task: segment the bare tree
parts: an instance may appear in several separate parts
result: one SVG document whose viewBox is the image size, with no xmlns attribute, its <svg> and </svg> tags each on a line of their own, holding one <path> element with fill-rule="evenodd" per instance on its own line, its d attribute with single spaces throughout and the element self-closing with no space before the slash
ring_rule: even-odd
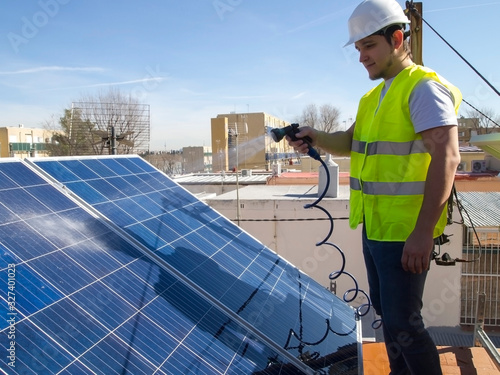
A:
<svg viewBox="0 0 500 375">
<path fill-rule="evenodd" d="M 340 126 L 339 120 L 340 112 L 337 108 L 330 104 L 324 104 L 318 108 L 315 104 L 308 104 L 304 109 L 299 117 L 298 123 L 299 122 L 301 126 L 308 126 L 320 130 L 327 132 L 331 132 L 337 130 Z"/>
<path fill-rule="evenodd" d="M 181 171 L 182 167 L 180 167 L 182 163 L 182 154 L 178 151 L 173 151 L 169 152 L 161 152 L 149 153 L 143 156 L 146 160 L 158 169 L 170 176 L 172 175 L 179 174 Z"/>
<path fill-rule="evenodd" d="M 303 109 L 302 113 L 299 117 L 298 123 L 302 126 L 308 126 L 312 128 L 316 127 L 318 123 L 318 113 L 317 106 L 314 104 L 309 104 Z"/>
<path fill-rule="evenodd" d="M 340 126 L 339 120 L 340 112 L 337 108 L 332 105 L 328 104 L 323 104 L 319 109 L 319 124 L 318 129 L 329 133 L 337 130 Z"/>
<path fill-rule="evenodd" d="M 485 129 L 483 133 L 487 134 L 492 132 L 492 128 L 497 127 L 500 122 L 499 116 L 497 116 L 493 109 L 489 108 L 478 109 L 472 108 L 466 109 L 466 116 L 471 119 L 472 119 L 472 123 L 475 130 L 479 130 L 481 128 Z"/>
<path fill-rule="evenodd" d="M 110 88 L 106 91 L 102 91 L 95 95 L 87 95 L 82 97 L 80 101 L 73 103 L 71 111 L 71 128 L 86 134 L 87 146 L 89 146 L 89 153 L 102 154 L 107 147 L 109 153 L 117 153 L 124 154 L 149 152 L 150 132 L 150 110 L 149 105 L 139 103 L 137 98 L 121 93 L 118 89 Z"/>
</svg>

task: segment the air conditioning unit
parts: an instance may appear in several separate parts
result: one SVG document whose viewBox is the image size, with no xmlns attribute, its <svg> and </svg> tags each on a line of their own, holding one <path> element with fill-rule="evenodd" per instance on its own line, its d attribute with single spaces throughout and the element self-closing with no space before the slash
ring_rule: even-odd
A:
<svg viewBox="0 0 500 375">
<path fill-rule="evenodd" d="M 464 172 L 466 169 L 466 162 L 460 162 L 457 168 L 457 171 Z"/>
<path fill-rule="evenodd" d="M 242 177 L 252 176 L 252 170 L 250 169 L 242 169 L 241 173 L 242 175 Z"/>
<path fill-rule="evenodd" d="M 478 173 L 485 172 L 486 170 L 486 161 L 484 160 L 472 160 L 471 165 L 471 171 L 474 173 Z"/>
</svg>

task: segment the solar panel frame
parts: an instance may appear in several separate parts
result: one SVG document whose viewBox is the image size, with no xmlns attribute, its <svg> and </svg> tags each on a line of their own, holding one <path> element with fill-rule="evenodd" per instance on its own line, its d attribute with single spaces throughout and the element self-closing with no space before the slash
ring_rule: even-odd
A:
<svg viewBox="0 0 500 375">
<path fill-rule="evenodd" d="M 142 368 L 147 374 L 153 368 L 158 374 L 169 373 L 165 367 L 172 364 L 167 361 L 156 365 L 141 352 L 124 342 L 124 336 L 129 331 L 110 330 L 125 326 L 116 315 L 119 305 L 122 318 L 129 322 L 136 317 L 146 319 L 165 335 L 168 324 L 158 325 L 139 309 L 135 310 L 129 306 L 142 305 L 139 300 L 130 301 L 131 291 L 119 295 L 121 284 L 113 280 L 113 275 L 122 272 L 128 274 L 126 287 L 139 275 L 144 267 L 154 267 L 161 277 L 162 283 L 156 283 L 153 289 L 146 283 L 140 283 L 149 293 L 143 295 L 150 299 L 149 304 L 144 304 L 145 310 L 153 303 L 161 303 L 162 312 L 167 305 L 166 291 L 176 285 L 180 286 L 182 295 L 191 294 L 193 299 L 207 303 L 211 310 L 219 316 L 219 320 L 230 322 L 237 330 L 247 331 L 214 305 L 202 299 L 165 269 L 144 256 L 140 250 L 142 246 L 132 246 L 128 238 L 113 231 L 91 210 L 82 206 L 68 194 L 55 194 L 57 188 L 62 192 L 66 189 L 59 185 L 47 185 L 47 181 L 35 179 L 37 186 L 50 186 L 49 190 L 54 189 L 49 196 L 59 201 L 42 203 L 46 210 L 25 220 L 18 216 L 11 216 L 8 222 L 0 222 L 0 228 L 15 223 L 23 223 L 23 231 L 30 229 L 33 236 L 39 241 L 44 237 L 40 231 L 68 226 L 75 231 L 74 242 L 52 243 L 57 237 L 47 238 L 43 250 L 33 255 L 23 254 L 24 247 L 13 241 L 11 250 L 4 243 L 4 238 L 0 238 L 0 247 L 7 260 L 16 264 L 16 293 L 27 302 L 19 300 L 17 314 L 18 319 L 15 325 L 20 354 L 17 360 L 18 373 L 49 374 L 60 373 L 103 373 L 95 363 L 108 367 L 113 372 L 122 372 L 124 364 L 106 354 L 114 348 L 121 348 L 121 353 L 133 353 L 128 362 L 134 369 L 132 373 L 139 374 Z M 48 272 L 48 267 L 53 264 L 55 255 L 62 256 L 55 262 L 58 266 L 72 269 L 83 266 L 77 273 L 79 277 L 83 275 L 94 282 L 83 281 L 61 287 L 60 282 L 65 280 L 56 278 L 54 271 Z M 48 218 L 55 214 L 65 218 L 64 226 L 59 222 L 59 227 L 52 227 L 38 218 Z M 6 314 L 6 277 L 1 278 L 2 290 L 0 296 L 2 313 Z M 37 174 L 19 161 L 15 161 L 17 174 L 21 168 L 23 176 Z M 113 316 L 104 323 L 97 317 L 113 305 Z M 213 373 L 213 366 L 197 355 L 192 361 L 198 361 Z M 12 373 L 3 358 L 0 364 L 0 372 Z M 4 320 L 0 328 L 2 335 L 9 327 Z M 8 187 L 21 191 L 29 188 L 18 185 Z M 4 166 L 13 161 L 1 160 L 0 172 Z M 72 247 L 90 243 L 95 245 L 76 249 Z M 64 315 L 63 326 L 54 317 Z M 177 345 L 187 350 L 186 343 L 178 341 Z M 10 263 L 0 271 L 3 276 Z M 171 286 L 165 281 L 169 278 L 174 282 Z M 286 364 L 288 360 L 275 352 Z M 227 369 L 231 373 L 231 363 L 227 363 Z M 36 228 L 31 227 L 29 221 L 36 224 Z M 41 189 L 31 189 L 34 194 Z M 248 359 L 240 358 L 243 364 Z M 196 328 L 199 322 L 193 322 Z"/>
<path fill-rule="evenodd" d="M 138 176 L 141 180 L 148 181 L 148 185 L 157 190 L 153 193 L 149 188 L 149 192 L 157 198 L 163 198 L 167 199 L 175 196 L 180 199 L 167 200 L 165 206 L 160 210 L 164 214 L 175 211 L 179 212 L 183 210 L 191 215 L 182 216 L 188 218 L 194 215 L 207 226 L 220 226 L 216 228 L 222 230 L 222 236 L 233 237 L 237 234 L 252 240 L 255 244 L 255 239 L 242 232 L 226 219 L 222 219 L 213 215 L 213 210 L 209 209 L 205 204 L 198 201 L 187 191 L 170 180 L 165 182 L 165 176 L 137 156 L 99 157 L 90 157 L 91 161 L 84 159 L 87 166 L 96 162 L 96 158 L 110 169 L 114 168 L 118 163 L 120 171 L 130 171 L 123 166 L 126 165 L 136 173 L 143 173 Z M 116 199 L 120 199 L 120 195 L 116 195 L 112 188 L 113 194 L 107 194 L 110 201 L 91 205 L 106 217 L 107 212 L 113 212 L 111 220 L 115 221 L 117 231 L 124 231 L 136 241 L 138 246 L 144 246 L 146 251 L 153 251 L 157 262 L 162 262 L 162 256 L 168 256 L 175 252 L 167 240 L 158 249 L 158 232 L 154 234 L 153 230 L 138 232 L 133 227 L 141 227 L 137 222 L 132 224 L 121 219 L 130 216 L 124 211 L 117 215 L 120 210 L 116 204 Z M 253 329 L 252 324 L 238 316 L 234 310 L 228 309 L 225 305 L 220 303 L 217 298 L 198 286 L 195 282 L 182 273 L 176 273 L 175 268 L 170 267 L 169 263 L 165 261 L 164 266 L 170 268 L 172 272 L 199 293 L 207 298 L 215 305 L 221 308 L 234 319 L 246 327 L 259 338 L 265 342 L 269 341 L 268 337 Z M 331 322 L 327 322 L 324 329 L 343 335 L 350 332 L 359 331 L 358 322 L 351 326 L 344 326 L 342 322 L 336 322 L 341 329 L 330 329 Z M 187 237 L 189 233 L 193 232 L 193 226 L 183 226 L 182 222 L 169 221 L 169 226 L 176 223 L 175 229 L 178 237 L 183 238 Z M 263 277 L 268 269 L 255 263 L 251 273 Z M 259 255 L 259 261 L 263 260 L 267 251 L 271 252 L 263 246 Z M 295 267 L 291 266 L 289 272 L 297 273 L 291 278 L 296 278 L 300 274 Z M 321 310 L 327 315 L 334 316 L 331 309 L 326 308 Z M 283 345 L 276 345 L 271 339 L 269 343 L 279 351 Z M 64 162 L 65 158 L 52 158 L 51 161 Z M 325 294 L 316 298 L 327 300 L 330 296 Z M 34 164 L 39 166 L 44 162 L 34 160 Z M 145 165 L 150 174 L 143 175 Z M 238 241 L 245 249 L 245 240 Z M 312 305 L 318 307 L 320 303 L 312 301 Z M 186 201 L 182 204 L 178 203 L 181 198 Z M 294 357 L 290 357 L 290 361 L 295 364 Z M 202 225 L 198 227 L 194 226 L 194 230 L 200 229 Z M 70 189 L 71 180 L 66 185 Z M 304 302 L 304 306 L 310 303 L 311 301 Z M 311 369 L 303 368 L 306 373 Z M 233 249 L 241 253 L 240 249 Z M 108 176 L 113 176 L 108 171 Z M 255 256 L 255 248 L 252 252 Z M 292 282 L 291 286 L 296 287 Z M 358 345 L 360 342 L 357 336 Z M 108 207 L 104 211 L 103 207 Z M 162 254 L 163 250 L 167 254 Z M 242 280 L 248 281 L 244 277 Z M 357 352 L 360 353 L 360 347 Z M 176 217 L 173 218 L 178 221 Z"/>
</svg>

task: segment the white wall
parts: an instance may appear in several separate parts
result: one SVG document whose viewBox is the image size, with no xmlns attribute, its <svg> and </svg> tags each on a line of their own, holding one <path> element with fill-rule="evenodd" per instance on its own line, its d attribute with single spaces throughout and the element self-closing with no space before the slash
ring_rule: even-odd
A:
<svg viewBox="0 0 500 375">
<path fill-rule="evenodd" d="M 458 326 L 460 323 L 461 267 L 461 263 L 457 263 L 453 266 L 439 266 L 432 262 L 428 276 L 424 293 L 424 307 L 422 311 L 422 315 L 425 321 L 428 326 Z M 441 246 L 441 257 L 443 253 L 448 253 L 452 259 L 462 258 L 462 237 L 463 239 L 462 225 L 458 224 L 453 224 L 445 228 L 445 234 L 449 235 L 450 242 Z M 459 214 L 455 208 L 454 217 L 454 221 L 459 221 Z M 437 247 L 435 251 L 440 251 Z"/>
<path fill-rule="evenodd" d="M 329 273 L 340 270 L 343 262 L 338 251 L 327 244 L 316 246 L 328 234 L 329 226 L 324 213 L 318 209 L 303 209 L 304 204 L 313 202 L 315 198 L 290 199 L 277 196 L 268 200 L 263 193 L 257 195 L 261 198 L 248 198 L 246 192 L 248 188 L 240 189 L 240 226 L 249 233 L 327 288 L 330 287 Z M 423 316 L 427 326 L 459 326 L 460 306 L 460 265 L 452 266 L 438 266 L 432 261 L 425 290 Z M 352 231 L 348 225 L 348 200 L 336 198 L 332 199 L 326 198 L 320 203 L 335 219 L 333 233 L 328 242 L 335 244 L 342 249 L 346 257 L 345 271 L 353 275 L 359 284 L 359 288 L 369 292 L 362 252 L 361 237 L 361 228 Z M 236 203 L 234 193 L 208 200 L 207 203 L 232 221 L 236 219 Z M 461 258 L 462 239 L 461 225 L 455 224 L 446 228 L 446 234 L 452 234 L 451 242 L 441 247 L 441 252 L 448 252 L 452 258 Z M 336 280 L 336 293 L 341 299 L 345 291 L 355 286 L 348 276 L 344 275 Z M 367 302 L 360 294 L 352 306 Z M 272 188 L 269 186 L 264 186 L 259 189 Z M 255 195 L 253 190 L 251 195 Z"/>
</svg>

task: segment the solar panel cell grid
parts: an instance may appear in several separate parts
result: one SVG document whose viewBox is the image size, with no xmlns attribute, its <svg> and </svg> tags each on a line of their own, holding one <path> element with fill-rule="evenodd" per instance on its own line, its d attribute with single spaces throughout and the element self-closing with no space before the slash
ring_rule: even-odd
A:
<svg viewBox="0 0 500 375">
<path fill-rule="evenodd" d="M 150 200 L 141 206 L 149 212 L 155 212 L 156 216 L 161 215 L 158 221 L 143 220 L 134 216 L 135 224 L 129 224 L 129 218 L 125 221 L 116 210 L 105 210 L 110 219 L 122 224 L 122 228 L 131 233 L 151 250 L 159 250 L 158 254 L 164 254 L 168 264 L 172 265 L 198 285 L 202 285 L 206 292 L 218 299 L 225 294 L 227 295 L 229 286 L 239 283 L 227 279 L 227 275 L 233 275 L 249 284 L 256 280 L 275 279 L 282 289 L 288 282 L 296 289 L 297 278 L 291 281 L 269 272 L 277 256 L 261 246 L 255 247 L 256 241 L 247 234 L 240 231 L 225 220 L 221 220 L 212 210 L 179 187 L 139 158 L 130 158 L 140 168 L 135 170 L 139 178 L 149 181 L 151 187 L 157 189 L 156 193 L 145 192 L 138 196 L 148 196 Z M 131 165 L 123 159 L 116 159 L 122 165 L 127 165 L 127 169 L 120 169 L 119 173 L 127 181 Z M 123 205 L 125 200 L 139 197 L 130 189 L 127 198 L 110 199 L 118 206 Z M 232 311 L 237 311 L 239 304 L 230 298 L 222 302 L 227 306 L 233 306 Z M 200 241 L 196 234 L 203 232 L 204 239 L 210 238 L 210 241 Z M 352 327 L 342 327 L 341 332 L 352 332 Z M 347 318 L 353 312 L 348 309 L 343 312 Z M 235 295 L 240 297 L 246 295 L 239 290 Z M 234 271 L 239 264 L 242 268 L 238 273 Z M 332 314 L 330 309 L 322 312 L 326 314 Z M 301 298 L 294 289 L 295 298 Z M 142 230 L 142 226 L 148 227 L 149 231 Z M 320 329 L 329 330 L 326 325 Z M 234 272 L 226 272 L 231 267 Z M 213 280 L 225 280 L 220 283 Z M 241 259 L 246 259 L 241 266 Z M 211 259 L 209 263 L 204 257 Z M 213 243 L 217 243 L 214 250 Z M 213 268 L 213 263 L 218 265 Z M 179 236 L 182 240 L 176 240 Z M 160 226 L 155 230 L 156 225 Z"/>
<path fill-rule="evenodd" d="M 87 183 L 85 182 L 77 181 L 75 182 L 70 182 L 66 184 L 69 189 L 79 196 L 86 196 L 86 201 L 90 204 L 94 204 L 98 203 L 107 202 L 107 199 L 101 194 Z"/>
<path fill-rule="evenodd" d="M 355 321 L 352 309 L 339 301 L 330 293 L 138 157 L 123 157 L 42 159 L 33 163 L 90 204 L 83 207 L 36 174 L 21 161 L 0 162 L 0 171 L 10 181 L 0 185 L 0 202 L 9 214 L 0 215 L 0 276 L 0 314 L 7 315 L 7 265 L 14 263 L 16 268 L 16 368 L 10 367 L 4 358 L 0 358 L 0 370 L 16 374 L 90 374 L 291 374 L 310 373 L 329 365 L 333 360 L 303 363 L 297 357 L 306 352 L 317 352 L 320 357 L 357 358 Z M 7 332 L 10 324 L 0 319 L 0 335 Z"/>
</svg>

